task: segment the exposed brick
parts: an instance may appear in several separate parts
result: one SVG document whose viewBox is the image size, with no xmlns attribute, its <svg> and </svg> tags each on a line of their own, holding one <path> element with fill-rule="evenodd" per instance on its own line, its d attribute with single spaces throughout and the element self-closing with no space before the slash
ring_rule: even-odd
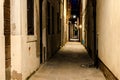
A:
<svg viewBox="0 0 120 80">
<path fill-rule="evenodd" d="M 6 62 L 6 68 L 10 67 L 11 61 L 11 59 L 7 59 Z"/>
<path fill-rule="evenodd" d="M 18 71 L 13 70 L 12 73 L 12 78 L 11 76 L 12 80 L 22 80 L 22 74 L 17 72 Z"/>
</svg>

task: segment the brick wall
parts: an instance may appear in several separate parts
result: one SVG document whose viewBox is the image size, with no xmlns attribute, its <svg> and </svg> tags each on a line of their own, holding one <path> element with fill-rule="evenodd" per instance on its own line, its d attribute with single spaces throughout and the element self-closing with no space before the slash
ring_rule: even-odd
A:
<svg viewBox="0 0 120 80">
<path fill-rule="evenodd" d="M 5 42 L 5 57 L 6 71 L 6 79 L 8 80 L 10 77 L 10 72 L 11 60 L 10 47 L 10 0 L 5 0 L 4 7 L 4 28 Z"/>
</svg>

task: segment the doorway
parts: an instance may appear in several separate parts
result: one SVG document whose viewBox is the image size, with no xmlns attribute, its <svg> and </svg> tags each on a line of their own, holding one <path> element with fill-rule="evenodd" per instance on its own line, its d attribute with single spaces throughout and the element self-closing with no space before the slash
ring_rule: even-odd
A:
<svg viewBox="0 0 120 80">
<path fill-rule="evenodd" d="M 40 0 L 39 3 L 39 7 L 40 11 L 39 9 L 40 13 L 39 11 L 40 17 L 40 65 L 43 61 L 42 55 L 43 57 L 42 53 L 43 49 L 42 36 L 42 6 L 43 0 Z"/>
<path fill-rule="evenodd" d="M 94 65 L 97 69 L 98 67 L 98 47 L 97 49 L 98 45 L 98 39 L 96 29 L 96 0 L 94 0 L 92 1 L 93 9 L 93 13 L 94 25 Z"/>
<path fill-rule="evenodd" d="M 47 1 L 47 6 L 46 13 L 47 19 L 46 32 L 47 30 L 46 35 L 46 43 L 47 51 L 46 56 L 46 60 L 50 58 L 51 54 L 51 35 L 54 34 L 54 31 L 51 31 L 51 16 L 50 18 L 51 14 L 51 10 L 50 12 L 51 8 L 51 5 L 49 1 Z M 53 27 L 54 27 L 54 26 L 53 25 Z"/>
<path fill-rule="evenodd" d="M 11 49 L 10 48 L 11 42 L 10 38 L 11 40 L 10 35 L 10 31 L 11 33 L 10 28 L 10 0 L 5 0 L 4 5 L 4 28 L 5 42 L 5 62 L 6 76 L 6 80 L 9 80 L 11 76 L 10 77 L 11 73 L 10 75 L 11 71 Z"/>
<path fill-rule="evenodd" d="M 79 31 L 80 33 L 78 26 L 75 24 L 70 22 L 68 25 L 69 25 L 69 34 L 68 32 L 69 36 L 69 41 L 72 42 L 79 42 L 80 40 L 79 41 L 80 37 L 79 39 L 80 36 Z"/>
</svg>

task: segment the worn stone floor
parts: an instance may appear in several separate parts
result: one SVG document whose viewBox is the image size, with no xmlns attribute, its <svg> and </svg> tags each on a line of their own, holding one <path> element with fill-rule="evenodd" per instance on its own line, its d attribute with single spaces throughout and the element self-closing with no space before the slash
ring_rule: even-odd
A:
<svg viewBox="0 0 120 80">
<path fill-rule="evenodd" d="M 81 43 L 77 42 L 67 42 L 69 43 L 65 43 L 67 44 L 59 50 L 56 55 L 41 67 L 40 68 L 29 80 L 106 80 L 103 74 L 100 70 L 95 68 L 92 66 L 93 62 L 88 55 L 86 50 Z"/>
</svg>

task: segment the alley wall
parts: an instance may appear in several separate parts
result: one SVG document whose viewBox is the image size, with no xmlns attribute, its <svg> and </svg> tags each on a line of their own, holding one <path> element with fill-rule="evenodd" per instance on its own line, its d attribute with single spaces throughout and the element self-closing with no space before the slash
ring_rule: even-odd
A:
<svg viewBox="0 0 120 80">
<path fill-rule="evenodd" d="M 3 18 L 4 12 L 4 0 L 0 0 L 0 79 L 5 80 L 5 38 L 3 32 L 4 34 L 4 16 Z"/>
<path fill-rule="evenodd" d="M 61 43 L 61 26 L 60 11 L 60 5 L 61 1 L 59 0 L 54 0 L 56 1 L 52 0 L 45 0 L 47 1 L 43 1 L 43 19 L 42 17 L 43 23 L 43 37 L 44 35 L 43 40 L 43 44 L 45 51 L 45 60 L 47 60 L 55 54 L 56 52 L 60 47 Z"/>
<path fill-rule="evenodd" d="M 84 46 L 88 46 L 86 45 L 87 43 L 85 34 L 86 35 L 87 35 L 86 30 L 87 21 L 86 16 L 87 18 L 86 14 L 87 16 L 87 0 L 82 0 L 82 27 L 81 25 L 82 31 L 82 35 L 81 42 Z"/>
<path fill-rule="evenodd" d="M 11 79 L 15 79 L 24 80 L 29 76 L 35 71 L 39 68 L 39 63 L 40 65 L 39 60 L 40 56 L 39 55 L 40 52 L 38 47 L 39 43 L 39 35 L 37 30 L 39 30 L 39 0 L 34 0 L 34 35 L 28 35 L 28 31 L 27 28 L 28 30 L 27 26 L 28 28 L 27 21 L 27 4 L 26 6 L 28 0 L 11 0 Z"/>
<path fill-rule="evenodd" d="M 97 0 L 97 26 L 98 42 L 98 54 L 100 59 L 107 67 L 115 76 L 116 77 L 119 79 L 120 79 L 120 67 L 119 69 L 120 65 L 120 23 L 119 25 L 120 21 L 120 0 Z"/>
<path fill-rule="evenodd" d="M 21 11 L 24 12 L 23 15 L 22 22 L 23 26 L 22 24 L 22 32 L 23 34 L 22 39 L 22 43 L 21 41 L 22 45 L 21 45 L 22 47 L 22 54 L 23 52 L 22 57 L 22 66 L 23 80 L 30 75 L 39 68 L 40 62 L 40 46 L 39 48 L 40 42 L 40 36 L 39 36 L 40 34 L 39 29 L 40 31 L 39 26 L 40 28 L 40 23 L 39 18 L 40 20 L 39 16 L 40 18 L 39 13 L 39 0 L 34 0 L 34 35 L 27 35 L 26 37 L 27 32 L 28 32 L 26 28 L 27 28 L 28 24 L 27 26 L 26 23 L 27 15 L 24 15 L 24 14 L 27 10 L 25 11 L 26 10 Z M 27 9 L 25 8 L 25 4 L 26 4 L 24 0 L 23 0 L 22 5 L 24 5 L 24 9 Z M 26 0 L 28 1 L 30 0 Z"/>
<path fill-rule="evenodd" d="M 11 78 L 11 80 L 17 79 L 18 80 L 26 80 L 32 73 L 38 69 L 41 64 L 40 63 L 40 53 L 41 53 L 42 53 L 43 63 L 53 56 L 63 43 L 64 45 L 67 38 L 65 34 L 64 33 L 62 38 L 61 36 L 61 29 L 65 30 L 63 32 L 63 33 L 66 32 L 66 27 L 63 26 L 66 25 L 66 17 L 66 10 L 65 12 L 62 10 L 66 9 L 66 5 L 65 7 L 63 2 L 67 0 L 43 0 L 42 7 L 42 37 L 40 35 L 40 10 L 40 6 L 39 1 L 41 0 L 10 0 L 10 40 L 9 40 L 11 45 L 10 46 L 10 55 L 11 59 L 10 64 L 10 73 L 9 78 Z M 0 64 L 0 79 L 5 80 L 5 71 L 5 48 L 4 23 L 4 0 L 0 0 L 0 28 L 1 26 L 0 33 Z M 31 13 L 33 12 L 33 23 L 32 30 L 33 30 L 32 34 L 27 33 L 29 32 L 28 27 L 29 27 L 28 16 L 28 11 L 31 10 L 33 7 L 33 11 Z M 30 9 L 29 8 L 30 6 L 28 7 L 28 1 L 35 1 L 32 3 L 34 4 L 30 3 L 34 6 Z M 50 16 L 48 20 L 48 17 L 48 3 L 50 3 Z M 42 50 L 43 48 L 42 52 L 41 52 L 40 51 L 40 38 L 42 38 Z M 50 34 L 48 34 L 48 30 L 50 30 Z M 50 22 L 49 26 L 48 27 L 48 22 Z M 63 39 L 63 42 L 60 40 Z M 32 15 L 31 18 L 29 19 L 32 19 Z M 50 27 L 49 29 L 47 28 Z"/>
</svg>

